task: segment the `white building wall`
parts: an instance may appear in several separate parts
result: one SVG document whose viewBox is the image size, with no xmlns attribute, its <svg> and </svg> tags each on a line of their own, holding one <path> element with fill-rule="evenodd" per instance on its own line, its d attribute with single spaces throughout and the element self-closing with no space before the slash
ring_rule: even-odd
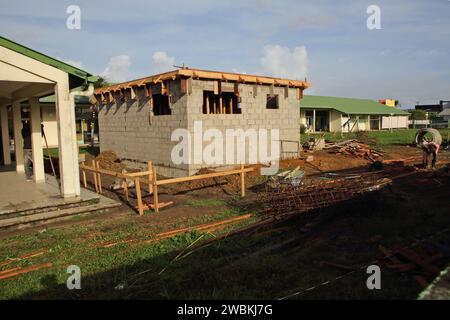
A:
<svg viewBox="0 0 450 320">
<path fill-rule="evenodd" d="M 408 128 L 408 116 L 382 116 L 382 120 L 381 129 L 391 129 Z"/>
</svg>

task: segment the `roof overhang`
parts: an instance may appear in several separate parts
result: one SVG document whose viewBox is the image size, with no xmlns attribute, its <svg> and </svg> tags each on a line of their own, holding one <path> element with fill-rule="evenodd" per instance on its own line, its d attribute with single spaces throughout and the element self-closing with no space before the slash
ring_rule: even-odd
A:
<svg viewBox="0 0 450 320">
<path fill-rule="evenodd" d="M 91 74 L 83 70 L 66 63 L 24 46 L 8 39 L 0 36 L 0 45 L 8 49 L 16 52 L 55 68 L 67 73 L 69 77 L 69 85 L 70 89 L 74 88 L 90 83 L 97 81 L 98 77 L 94 76 Z"/>
<path fill-rule="evenodd" d="M 306 81 L 302 81 L 271 77 L 233 73 L 186 68 L 158 74 L 143 78 L 113 85 L 101 88 L 95 90 L 95 94 L 101 94 L 109 92 L 113 92 L 134 87 L 143 86 L 149 84 L 156 84 L 164 81 L 173 80 L 181 78 L 186 78 L 214 80 L 243 83 L 249 83 L 265 85 L 284 86 L 295 88 L 306 89 L 311 85 Z"/>
</svg>

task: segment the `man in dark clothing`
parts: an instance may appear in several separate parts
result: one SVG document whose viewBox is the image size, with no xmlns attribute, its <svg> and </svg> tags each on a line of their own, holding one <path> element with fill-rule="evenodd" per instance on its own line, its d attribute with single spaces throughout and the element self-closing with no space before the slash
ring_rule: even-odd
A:
<svg viewBox="0 0 450 320">
<path fill-rule="evenodd" d="M 23 121 L 23 127 L 21 131 L 24 143 L 24 164 L 25 172 L 27 180 L 31 179 L 33 175 L 33 171 L 32 150 L 31 131 L 31 127 L 29 121 L 25 121 L 24 123 Z"/>
</svg>

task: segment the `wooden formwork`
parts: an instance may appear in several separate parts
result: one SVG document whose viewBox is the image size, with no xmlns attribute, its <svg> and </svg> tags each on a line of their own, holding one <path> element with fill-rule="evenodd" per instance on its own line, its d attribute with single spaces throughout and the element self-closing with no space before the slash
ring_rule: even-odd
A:
<svg viewBox="0 0 450 320">
<path fill-rule="evenodd" d="M 101 175 L 105 175 L 125 180 L 123 181 L 123 188 L 127 201 L 129 201 L 129 197 L 127 180 L 131 180 L 134 181 L 134 187 L 136 191 L 137 209 L 140 215 L 143 215 L 145 209 L 152 209 L 158 213 L 160 208 L 167 205 L 167 203 L 160 203 L 158 197 L 158 186 L 172 184 L 187 182 L 197 180 L 208 179 L 238 174 L 240 176 L 241 192 L 241 197 L 245 197 L 245 174 L 254 170 L 254 168 L 245 168 L 242 163 L 239 168 L 231 170 L 177 178 L 171 178 L 158 180 L 156 169 L 149 160 L 147 164 L 147 171 L 129 173 L 123 172 L 117 172 L 100 168 L 99 161 L 93 160 L 91 166 L 89 166 L 84 163 L 79 165 L 82 173 L 84 187 L 87 188 L 87 172 L 91 172 L 93 178 L 94 188 L 97 193 L 103 193 Z M 147 184 L 149 194 L 153 195 L 153 204 L 149 206 L 143 205 L 142 196 L 141 184 Z"/>
</svg>

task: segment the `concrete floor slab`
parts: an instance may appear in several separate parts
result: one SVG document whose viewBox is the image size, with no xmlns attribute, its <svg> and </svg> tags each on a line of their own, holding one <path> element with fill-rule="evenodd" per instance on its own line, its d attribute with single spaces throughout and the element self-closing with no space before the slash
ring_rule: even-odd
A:
<svg viewBox="0 0 450 320">
<path fill-rule="evenodd" d="M 61 196 L 58 183 L 53 176 L 46 175 L 46 183 L 41 183 L 37 184 L 32 181 L 26 181 L 25 176 L 14 171 L 9 171 L 4 166 L 0 172 L 0 215 L 23 211 L 34 210 L 42 208 L 60 206 L 78 203 L 76 202 L 94 201 L 99 199 L 99 195 L 83 188 L 79 198 L 65 199 Z"/>
</svg>

